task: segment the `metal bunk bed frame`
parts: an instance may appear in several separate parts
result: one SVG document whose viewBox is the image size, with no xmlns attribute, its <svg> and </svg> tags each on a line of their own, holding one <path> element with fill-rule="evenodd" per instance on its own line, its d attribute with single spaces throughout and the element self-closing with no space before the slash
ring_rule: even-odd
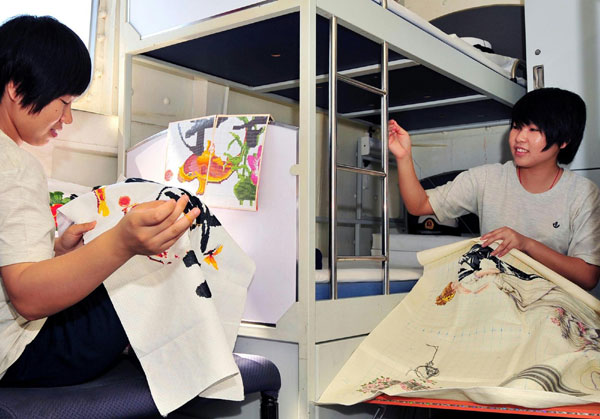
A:
<svg viewBox="0 0 600 419">
<path fill-rule="evenodd" d="M 291 13 L 299 12 L 300 25 L 299 78 L 299 164 L 292 170 L 298 177 L 298 300 L 275 327 L 242 325 L 240 335 L 252 338 L 298 344 L 298 417 L 314 417 L 317 409 L 314 403 L 318 396 L 317 383 L 318 368 L 315 348 L 318 343 L 365 335 L 402 299 L 402 295 L 388 295 L 350 299 L 315 302 L 316 192 L 317 177 L 316 114 L 316 31 L 317 15 L 331 19 L 331 30 L 334 34 L 338 24 L 382 45 L 382 87 L 374 90 L 381 94 L 382 116 L 382 137 L 387 138 L 387 83 L 388 47 L 503 104 L 512 105 L 524 93 L 524 89 L 491 70 L 482 72 L 478 63 L 459 57 L 461 53 L 446 46 L 432 36 L 409 24 L 398 26 L 398 18 L 385 9 L 386 1 L 381 5 L 365 0 L 287 0 L 267 1 L 258 6 L 244 9 L 143 38 L 139 35 L 128 21 L 128 5 L 126 0 L 120 2 L 119 97 L 118 105 L 119 125 L 118 172 L 123 175 L 125 167 L 125 152 L 131 145 L 132 65 L 140 54 L 166 46 Z M 332 46 L 330 77 L 340 81 L 354 83 L 352 79 L 340 75 L 334 67 L 336 46 Z M 191 70 L 190 74 L 243 89 L 239 84 Z M 387 198 L 387 155 L 383 155 L 383 173 L 370 173 L 384 178 L 383 194 Z M 331 142 L 335 151 L 336 133 L 336 115 L 334 110 L 330 118 Z M 335 109 L 335 83 L 330 83 L 332 105 L 329 109 Z M 386 235 L 389 228 L 386 202 L 383 218 Z M 333 204 L 331 224 L 335 229 L 336 220 L 335 209 Z M 332 179 L 339 165 L 332 158 Z M 387 273 L 387 258 L 379 259 Z M 335 240 L 332 240 L 332 254 L 336 254 Z M 387 295 L 389 283 L 386 272 L 385 286 Z M 340 170 L 355 170 L 341 166 Z M 164 65 L 170 69 L 178 66 Z M 359 168 L 358 173 L 368 173 Z M 340 316 L 340 311 L 349 314 Z M 332 193 L 332 204 L 336 200 Z"/>
<path fill-rule="evenodd" d="M 383 294 L 388 296 L 390 292 L 389 273 L 389 253 L 388 249 L 389 235 L 388 195 L 389 169 L 388 149 L 386 141 L 382 141 L 382 171 L 371 170 L 338 163 L 337 155 L 337 82 L 340 81 L 351 84 L 359 88 L 376 94 L 381 97 L 381 119 L 380 126 L 382 139 L 387 138 L 388 102 L 388 47 L 387 42 L 383 42 L 381 49 L 381 88 L 374 87 L 338 73 L 337 66 L 337 17 L 331 16 L 330 23 L 329 104 L 329 140 L 330 162 L 330 202 L 329 233 L 329 265 L 331 280 L 331 298 L 335 300 L 338 296 L 337 263 L 343 261 L 369 260 L 382 262 L 383 272 Z M 381 219 L 382 235 L 382 256 L 342 256 L 338 255 L 337 243 L 337 170 L 343 170 L 359 174 L 379 177 L 383 179 L 382 186 L 382 215 Z M 387 7 L 387 0 L 382 0 L 382 7 Z"/>
</svg>

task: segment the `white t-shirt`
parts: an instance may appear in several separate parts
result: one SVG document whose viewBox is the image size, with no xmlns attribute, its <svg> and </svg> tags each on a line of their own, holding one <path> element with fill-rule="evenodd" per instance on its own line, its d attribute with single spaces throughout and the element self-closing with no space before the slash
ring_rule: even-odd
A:
<svg viewBox="0 0 600 419">
<path fill-rule="evenodd" d="M 597 186 L 591 181 L 565 169 L 560 179 L 552 189 L 543 193 L 533 194 L 524 189 L 519 181 L 514 163 L 510 161 L 504 164 L 490 164 L 473 168 L 459 174 L 453 181 L 439 187 L 426 191 L 435 214 L 441 221 L 458 217 L 470 212 L 479 215 L 481 235 L 505 225 L 522 234 L 535 239 L 558 252 L 568 256 L 580 258 L 591 264 L 600 265 L 600 193 Z"/>
<path fill-rule="evenodd" d="M 55 225 L 50 209 L 46 177 L 40 164 L 31 154 L 17 146 L 18 145 L 0 130 L 0 266 L 26 262 L 36 262 L 52 258 L 54 241 Z M 18 359 L 27 344 L 33 340 L 47 319 L 29 321 L 18 314 L 8 299 L 3 281 L 0 276 L 1 291 L 0 296 L 0 377 L 4 375 L 7 368 Z"/>
</svg>

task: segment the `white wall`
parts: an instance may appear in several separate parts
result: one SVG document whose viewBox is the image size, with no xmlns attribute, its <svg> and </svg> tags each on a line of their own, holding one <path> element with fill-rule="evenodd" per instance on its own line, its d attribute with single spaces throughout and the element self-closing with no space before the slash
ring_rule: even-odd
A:
<svg viewBox="0 0 600 419">
<path fill-rule="evenodd" d="M 477 165 L 489 163 L 503 162 L 511 158 L 508 142 L 509 125 L 463 130 L 413 136 L 413 157 L 418 177 L 422 178 L 447 171 L 461 169 L 467 169 Z"/>
<path fill-rule="evenodd" d="M 88 186 L 112 183 L 116 182 L 117 152 L 117 134 L 118 120 L 116 116 L 109 116 L 81 111 L 73 111 L 73 123 L 69 125 L 64 125 L 58 137 L 52 140 L 46 145 L 42 147 L 35 147 L 24 144 L 24 148 L 37 157 L 41 162 L 47 177 Z"/>
</svg>

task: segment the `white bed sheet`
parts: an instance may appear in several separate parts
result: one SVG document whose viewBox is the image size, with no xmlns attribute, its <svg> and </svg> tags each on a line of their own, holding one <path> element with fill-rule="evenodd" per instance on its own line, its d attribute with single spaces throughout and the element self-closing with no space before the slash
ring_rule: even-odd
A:
<svg viewBox="0 0 600 419">
<path fill-rule="evenodd" d="M 505 63 L 506 59 L 513 60 L 515 59 L 495 54 L 484 53 L 455 35 L 445 33 L 415 13 L 393 1 L 388 1 L 388 9 L 395 14 L 407 21 L 439 39 L 448 45 L 451 46 L 484 65 L 505 77 L 510 79 L 511 75 L 510 66 L 503 64 L 501 67 L 497 62 Z M 380 1 L 374 0 L 375 2 L 380 3 Z"/>
<path fill-rule="evenodd" d="M 466 237 L 459 236 L 444 235 L 406 234 L 390 234 L 389 247 L 390 248 L 389 255 L 390 260 L 389 263 L 390 269 L 423 269 L 417 258 L 417 252 L 465 240 Z M 381 255 L 381 233 L 376 233 L 372 235 L 372 242 L 371 255 L 376 256 Z"/>
<path fill-rule="evenodd" d="M 405 251 L 416 252 L 433 248 L 456 242 L 462 241 L 470 237 L 446 235 L 424 234 L 390 234 L 389 241 L 389 247 L 391 251 Z M 381 250 L 381 233 L 374 233 L 372 236 L 372 250 Z"/>
</svg>

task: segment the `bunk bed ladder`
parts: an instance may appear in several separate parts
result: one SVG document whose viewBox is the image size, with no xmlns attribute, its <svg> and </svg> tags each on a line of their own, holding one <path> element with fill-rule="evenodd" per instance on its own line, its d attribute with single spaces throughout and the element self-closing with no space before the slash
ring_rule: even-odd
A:
<svg viewBox="0 0 600 419">
<path fill-rule="evenodd" d="M 330 158 L 330 171 L 329 175 L 330 187 L 329 230 L 329 266 L 331 281 L 331 299 L 338 299 L 337 262 L 363 260 L 380 261 L 383 271 L 383 294 L 390 294 L 389 267 L 389 222 L 388 199 L 388 181 L 389 165 L 387 141 L 382 141 L 382 170 L 372 170 L 338 163 L 337 158 L 337 82 L 341 81 L 380 96 L 381 100 L 381 138 L 387 140 L 388 99 L 388 46 L 387 42 L 382 43 L 381 66 L 381 89 L 338 73 L 337 68 L 337 16 L 332 16 L 330 20 L 329 88 L 329 136 Z M 382 210 L 381 214 L 382 230 L 382 245 L 381 256 L 342 256 L 338 255 L 336 235 L 337 227 L 337 170 L 356 173 L 362 175 L 373 176 L 382 178 Z M 387 0 L 382 0 L 382 6 L 387 8 Z"/>
</svg>

